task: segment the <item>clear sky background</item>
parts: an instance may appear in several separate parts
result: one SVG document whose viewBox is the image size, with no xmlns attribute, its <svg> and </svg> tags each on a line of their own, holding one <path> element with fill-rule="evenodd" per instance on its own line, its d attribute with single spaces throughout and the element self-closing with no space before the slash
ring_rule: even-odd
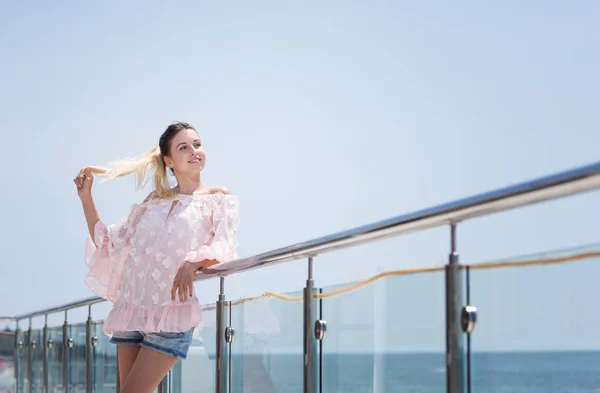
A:
<svg viewBox="0 0 600 393">
<path fill-rule="evenodd" d="M 87 271 L 83 261 L 86 225 L 72 180 L 80 168 L 138 154 L 156 145 L 163 130 L 173 121 L 188 121 L 199 130 L 208 155 L 204 178 L 210 184 L 227 186 L 241 198 L 240 254 L 247 256 L 600 160 L 600 47 L 600 3 L 593 1 L 538 1 L 499 2 L 283 2 L 277 1 L 212 3 L 195 1 L 159 2 L 0 2 L 0 127 L 3 149 L 0 243 L 2 255 L 0 314 L 15 315 L 92 296 L 82 281 Z M 542 272 L 474 274 L 473 301 L 482 309 L 480 343 L 485 348 L 527 347 L 600 348 L 597 313 L 599 293 L 592 278 L 598 273 L 597 261 L 564 271 L 554 267 Z M 458 246 L 463 263 L 474 263 L 599 242 L 599 193 L 592 193 L 460 224 Z M 449 250 L 449 230 L 441 228 L 318 257 L 315 263 L 316 285 L 327 286 L 365 278 L 382 270 L 445 264 Z M 443 349 L 443 278 L 403 278 L 390 281 L 382 295 L 399 330 L 414 349 Z M 305 278 L 305 261 L 237 275 L 226 281 L 229 298 L 259 294 L 265 290 L 286 292 L 302 288 Z M 148 189 L 136 192 L 133 177 L 95 185 L 95 198 L 103 221 L 113 222 L 148 194 Z M 346 297 L 350 318 L 361 317 L 360 309 L 372 309 L 373 299 Z M 215 281 L 196 284 L 203 303 L 216 300 Z M 70 314 L 73 321 L 84 321 L 85 309 Z M 577 332 L 565 324 L 570 317 L 580 321 Z M 104 317 L 107 306 L 94 307 L 95 318 Z M 521 326 L 537 332 L 524 340 Z M 61 324 L 63 315 L 53 315 L 50 324 Z M 405 323 L 412 314 L 420 323 Z M 390 345 L 405 348 L 398 340 Z"/>
</svg>

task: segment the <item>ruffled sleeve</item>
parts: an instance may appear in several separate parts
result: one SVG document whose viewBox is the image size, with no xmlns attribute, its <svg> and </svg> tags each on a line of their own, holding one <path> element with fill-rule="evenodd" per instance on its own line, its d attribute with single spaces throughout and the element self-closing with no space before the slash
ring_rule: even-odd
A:
<svg viewBox="0 0 600 393">
<path fill-rule="evenodd" d="M 238 198 L 232 195 L 216 194 L 211 208 L 212 208 L 211 220 L 212 224 L 212 232 L 209 241 L 198 249 L 190 251 L 186 256 L 185 260 L 191 262 L 200 262 L 204 260 L 216 260 L 221 263 L 239 258 L 237 250 L 238 244 L 237 234 L 240 220 L 239 215 L 239 202 Z"/>
<path fill-rule="evenodd" d="M 129 250 L 130 242 L 135 232 L 137 222 L 141 216 L 142 210 L 137 204 L 114 225 L 106 226 L 100 219 L 94 226 L 94 241 L 90 236 L 87 240 L 85 254 L 85 262 L 89 269 L 84 281 L 93 293 L 114 303 L 120 286 L 127 254 Z"/>
</svg>

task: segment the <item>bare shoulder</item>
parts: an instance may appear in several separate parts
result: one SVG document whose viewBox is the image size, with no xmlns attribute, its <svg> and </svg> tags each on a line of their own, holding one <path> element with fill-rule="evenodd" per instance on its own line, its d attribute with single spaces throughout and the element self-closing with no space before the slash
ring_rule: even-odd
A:
<svg viewBox="0 0 600 393">
<path fill-rule="evenodd" d="M 216 187 L 211 187 L 211 193 L 220 193 L 218 192 L 225 194 L 231 194 L 231 192 L 227 187 L 221 186 L 214 186 Z"/>
</svg>

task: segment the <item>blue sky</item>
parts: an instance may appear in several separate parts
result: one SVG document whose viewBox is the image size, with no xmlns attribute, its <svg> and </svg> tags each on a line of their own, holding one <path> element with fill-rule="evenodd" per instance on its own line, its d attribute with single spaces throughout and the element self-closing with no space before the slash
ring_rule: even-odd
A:
<svg viewBox="0 0 600 393">
<path fill-rule="evenodd" d="M 469 2 L 305 2 L 213 3 L 192 1 L 75 3 L 60 1 L 0 4 L 1 93 L 0 120 L 6 167 L 1 176 L 5 189 L 0 198 L 4 211 L 0 239 L 3 261 L 0 314 L 17 314 L 91 296 L 83 282 L 86 271 L 83 259 L 86 226 L 72 181 L 79 168 L 141 153 L 156 144 L 164 128 L 173 121 L 188 121 L 198 128 L 207 151 L 206 182 L 227 186 L 240 196 L 242 205 L 241 255 L 250 255 L 599 160 L 600 26 L 600 4 L 591 1 Z M 472 263 L 598 242 L 598 192 L 468 222 L 459 227 L 459 249 L 463 263 Z M 327 286 L 364 278 L 382 270 L 446 263 L 449 243 L 447 227 L 321 256 L 316 261 L 317 285 Z M 262 292 L 298 290 L 304 284 L 305 262 L 301 261 L 228 278 L 228 295 L 233 298 Z M 135 192 L 132 177 L 95 186 L 95 198 L 103 221 L 115 222 L 133 202 L 142 200 L 149 190 Z M 509 316 L 520 295 L 510 277 L 494 291 L 482 287 L 480 301 L 493 307 L 488 314 Z M 216 299 L 216 282 L 196 285 L 204 303 Z M 573 303 L 589 303 L 588 313 L 595 309 L 593 282 Z M 498 347 L 504 342 L 502 325 L 486 338 L 489 347 Z M 557 272 L 546 279 L 579 283 L 579 275 L 565 276 Z M 590 329 L 583 344 L 600 347 L 598 335 Z M 534 293 L 544 285 L 532 274 L 526 286 Z M 107 309 L 99 305 L 94 311 L 99 319 Z M 62 323 L 62 314 L 51 318 L 52 323 Z M 542 311 L 530 320 L 542 321 Z M 80 321 L 84 311 L 71 314 Z M 432 289 L 412 283 L 422 291 Z"/>
</svg>

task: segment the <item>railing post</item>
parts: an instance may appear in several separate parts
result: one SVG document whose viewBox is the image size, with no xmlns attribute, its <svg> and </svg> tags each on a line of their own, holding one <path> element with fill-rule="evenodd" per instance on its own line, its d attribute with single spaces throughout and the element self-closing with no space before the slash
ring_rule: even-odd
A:
<svg viewBox="0 0 600 393">
<path fill-rule="evenodd" d="M 46 313 L 43 331 L 43 338 L 40 344 L 42 346 L 43 362 L 43 392 L 48 393 L 49 388 L 48 385 L 48 358 L 47 354 L 48 328 L 47 319 L 48 321 L 48 316 Z"/>
<path fill-rule="evenodd" d="M 25 384 L 27 393 L 30 393 L 32 389 L 31 387 L 32 375 L 32 355 L 31 346 L 32 324 L 32 318 L 29 318 L 29 326 L 27 336 L 27 359 L 26 378 L 26 382 Z"/>
<path fill-rule="evenodd" d="M 118 366 L 119 360 L 119 352 L 117 349 L 116 362 L 116 393 L 120 393 L 120 379 L 119 364 Z"/>
<path fill-rule="evenodd" d="M 20 378 L 20 369 L 19 365 L 20 361 L 20 353 L 21 347 L 19 339 L 19 334 L 20 330 L 19 325 L 19 320 L 16 321 L 15 336 L 15 345 L 14 356 L 15 378 L 15 393 L 21 393 L 19 380 Z"/>
<path fill-rule="evenodd" d="M 216 364 L 215 389 L 216 393 L 228 393 L 228 379 L 229 367 L 227 353 L 227 347 L 228 343 L 225 340 L 226 315 L 225 310 L 224 277 L 220 277 L 220 290 L 216 308 Z"/>
<path fill-rule="evenodd" d="M 91 304 L 88 307 L 88 317 L 86 323 L 86 349 L 85 353 L 86 375 L 86 393 L 92 393 L 92 325 Z"/>
<path fill-rule="evenodd" d="M 373 366 L 373 393 L 385 393 L 385 386 L 386 362 L 388 350 L 388 345 L 387 341 L 388 333 L 388 315 L 390 311 L 386 300 L 387 296 L 387 278 L 375 283 L 374 294 L 374 306 L 373 331 L 374 335 L 373 339 L 374 343 Z"/>
<path fill-rule="evenodd" d="M 451 224 L 451 252 L 449 256 L 449 262 L 445 269 L 446 281 L 446 369 L 447 393 L 464 393 L 465 389 L 465 384 L 463 358 L 463 333 L 461 327 L 460 317 L 463 297 L 463 289 L 458 254 L 456 250 L 456 224 Z"/>
<path fill-rule="evenodd" d="M 313 257 L 308 257 L 308 275 L 304 292 L 303 300 L 304 310 L 303 323 L 304 321 L 303 334 L 304 341 L 303 350 L 303 393 L 317 393 L 317 371 L 318 363 L 316 341 L 313 328 L 316 321 L 316 305 L 313 297 L 314 293 L 313 268 Z"/>
<path fill-rule="evenodd" d="M 68 348 L 68 330 L 67 311 L 65 311 L 65 318 L 63 326 L 62 359 L 62 387 L 63 393 L 68 393 L 69 389 L 68 388 L 68 355 L 69 357 Z"/>
<path fill-rule="evenodd" d="M 228 307 L 227 326 L 225 330 L 225 335 L 224 340 L 226 341 L 227 355 L 227 369 L 228 373 L 227 377 L 228 381 L 228 392 L 233 392 L 233 377 L 232 354 L 232 345 L 235 335 L 235 331 L 231 325 L 232 323 L 232 303 L 233 302 L 229 301 L 227 307 Z M 242 380 L 243 378 L 243 368 L 242 370 Z"/>
</svg>

